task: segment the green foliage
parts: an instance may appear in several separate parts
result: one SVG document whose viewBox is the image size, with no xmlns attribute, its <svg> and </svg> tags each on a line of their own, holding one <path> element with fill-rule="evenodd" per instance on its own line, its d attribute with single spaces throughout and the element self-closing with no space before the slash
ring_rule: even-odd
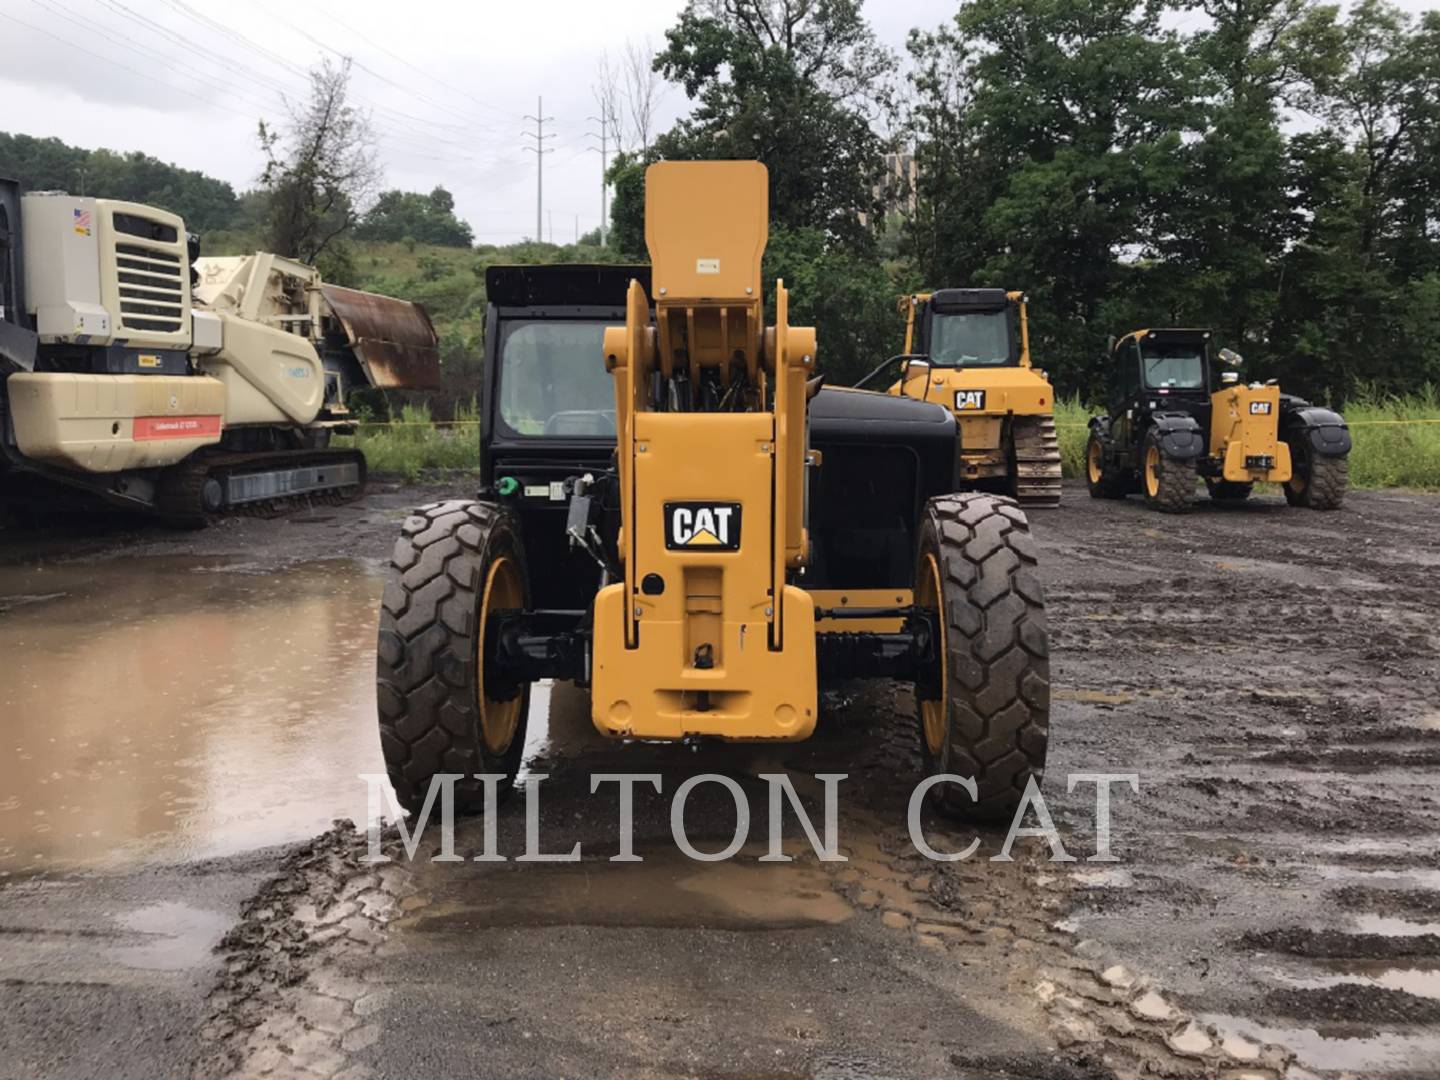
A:
<svg viewBox="0 0 1440 1080">
<path fill-rule="evenodd" d="M 455 216 L 453 195 L 443 187 L 437 186 L 428 195 L 394 190 L 385 191 L 355 227 L 356 239 L 384 242 L 406 241 L 452 247 L 469 247 L 473 240 L 473 233 L 469 225 Z"/>
<path fill-rule="evenodd" d="M 1306 396 L 1343 402 L 1364 381 L 1400 393 L 1437 377 L 1436 273 L 1440 271 L 1440 12 L 1417 23 L 1381 0 L 1361 0 L 1341 19 L 1334 7 L 1307 0 L 1204 0 L 1201 27 L 1184 36 L 1165 30 L 1158 0 L 979 0 L 963 7 L 950 26 L 911 36 L 918 189 L 907 245 L 929 285 L 1004 285 L 1030 293 L 1034 351 L 1063 392 L 1088 391 L 1100 374 L 1097 358 L 1106 335 L 1145 325 L 1204 325 L 1248 358 L 1251 370 Z M 1286 123 L 1299 107 L 1320 122 Z"/>
<path fill-rule="evenodd" d="M 0 177 L 18 180 L 26 190 L 56 190 L 150 204 L 180 215 L 190 229 L 200 231 L 234 228 L 242 224 L 243 209 L 231 185 L 195 171 L 168 164 L 140 152 L 118 153 L 105 149 L 91 150 L 70 146 L 58 139 L 0 132 Z"/>
<path fill-rule="evenodd" d="M 896 296 L 914 290 L 915 284 L 904 265 L 886 265 L 873 258 L 865 258 L 828 243 L 822 231 L 813 228 L 795 229 L 775 225 L 771 230 L 762 268 L 767 286 L 767 310 L 774 312 L 774 281 L 783 279 L 790 298 L 789 322 L 794 325 L 814 325 L 819 331 L 817 367 L 834 384 L 851 385 L 886 357 L 900 353 L 903 343 L 903 324 L 896 311 Z"/>
<path fill-rule="evenodd" d="M 820 4 L 793 4 L 780 0 L 749 0 L 731 5 L 689 5 L 666 36 L 667 48 L 656 57 L 655 68 L 683 88 L 694 104 L 693 112 L 656 140 L 656 155 L 670 159 L 759 159 L 770 169 L 772 223 L 796 229 L 820 228 L 847 247 L 865 248 L 870 239 L 865 223 L 882 209 L 877 193 L 886 145 L 872 121 L 890 107 L 889 78 L 895 59 L 878 44 L 856 0 L 833 0 Z"/>
<path fill-rule="evenodd" d="M 373 421 L 361 423 L 355 435 L 336 439 L 336 445 L 358 448 L 364 452 L 369 470 L 377 474 L 396 474 L 412 481 L 418 479 L 423 472 L 435 470 L 460 470 L 477 473 L 479 464 L 478 406 L 473 398 L 456 404 L 452 424 L 436 425 L 428 404 L 406 404 L 392 422 Z"/>
</svg>

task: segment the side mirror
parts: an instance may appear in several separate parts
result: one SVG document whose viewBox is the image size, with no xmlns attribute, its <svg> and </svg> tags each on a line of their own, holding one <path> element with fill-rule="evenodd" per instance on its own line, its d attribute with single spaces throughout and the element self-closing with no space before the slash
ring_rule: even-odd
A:
<svg viewBox="0 0 1440 1080">
<path fill-rule="evenodd" d="M 901 370 L 903 379 L 907 380 L 914 375 L 919 375 L 923 377 L 928 377 L 931 366 L 928 360 L 919 358 L 912 358 L 905 361 Z"/>
<path fill-rule="evenodd" d="M 1239 367 L 1243 366 L 1243 357 L 1239 354 L 1228 348 L 1222 348 L 1218 354 L 1221 361 L 1233 367 Z"/>
</svg>

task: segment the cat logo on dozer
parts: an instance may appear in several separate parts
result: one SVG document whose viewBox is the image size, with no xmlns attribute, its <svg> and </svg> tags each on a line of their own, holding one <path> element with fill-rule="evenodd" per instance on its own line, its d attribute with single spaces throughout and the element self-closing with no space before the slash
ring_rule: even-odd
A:
<svg viewBox="0 0 1440 1080">
<path fill-rule="evenodd" d="M 984 411 L 985 405 L 986 391 L 982 389 L 966 390 L 956 390 L 955 410 L 965 410 Z"/>
<path fill-rule="evenodd" d="M 681 502 L 665 502 L 666 548 L 672 550 L 708 548 L 719 551 L 738 551 L 740 536 L 741 508 L 740 503 Z"/>
</svg>

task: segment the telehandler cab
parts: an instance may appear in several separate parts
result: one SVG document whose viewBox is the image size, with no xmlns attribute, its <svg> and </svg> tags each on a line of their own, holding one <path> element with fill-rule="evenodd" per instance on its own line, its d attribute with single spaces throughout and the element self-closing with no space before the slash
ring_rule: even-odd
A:
<svg viewBox="0 0 1440 1080">
<path fill-rule="evenodd" d="M 379 730 L 390 779 L 403 805 L 420 808 L 436 773 L 464 774 L 455 795 L 464 810 L 484 808 L 479 774 L 500 774 L 508 791 L 520 766 L 531 683 L 546 678 L 590 687 L 593 723 L 606 736 L 638 740 L 802 740 L 815 729 L 822 681 L 881 677 L 915 683 L 925 768 L 974 779 L 977 797 L 948 781 L 931 789 L 941 810 L 990 819 L 1014 812 L 1030 779 L 1042 775 L 1048 731 L 1049 687 L 1045 617 L 1026 517 L 1009 499 L 954 494 L 956 426 L 948 410 L 912 399 L 817 387 L 815 330 L 789 325 L 787 291 L 778 283 L 773 326 L 765 326 L 760 267 L 768 229 L 767 172 L 756 162 L 665 162 L 646 170 L 646 232 L 653 267 L 493 267 L 489 272 L 479 497 L 424 506 L 402 526 L 382 604 L 378 642 Z"/>
<path fill-rule="evenodd" d="M 1346 492 L 1351 437 L 1341 415 L 1281 392 L 1276 382 L 1242 384 L 1236 368 L 1243 363 L 1240 356 L 1224 348 L 1217 358 L 1231 369 L 1217 372 L 1210 356 L 1210 331 L 1199 329 L 1149 329 L 1135 331 L 1110 344 L 1107 414 L 1091 419 L 1086 455 L 1087 482 L 1092 498 L 1121 498 L 1140 490 L 1149 505 L 1164 512 L 1183 512 L 1193 501 L 1197 474 L 1203 478 L 1212 500 L 1246 500 L 1257 481 L 1281 483 L 1288 504 L 1322 510 L 1338 509 Z"/>
<path fill-rule="evenodd" d="M 865 377 L 857 387 L 899 362 L 900 378 L 889 387 L 888 393 L 935 402 L 953 411 L 959 426 L 958 480 L 965 489 L 1002 491 L 1025 506 L 1056 507 L 1061 496 L 1061 460 L 1053 416 L 1054 392 L 1044 373 L 1031 365 L 1026 296 L 996 288 L 954 288 L 902 297 L 898 306 L 906 319 L 904 352 Z"/>
</svg>

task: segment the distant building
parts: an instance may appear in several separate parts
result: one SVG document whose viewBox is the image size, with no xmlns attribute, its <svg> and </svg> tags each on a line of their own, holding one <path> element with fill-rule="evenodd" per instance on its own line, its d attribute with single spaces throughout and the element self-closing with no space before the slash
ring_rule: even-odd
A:
<svg viewBox="0 0 1440 1080">
<path fill-rule="evenodd" d="M 904 217 L 912 217 L 916 209 L 916 184 L 918 175 L 916 157 L 912 151 L 885 154 L 884 173 L 879 183 L 872 189 L 876 198 L 882 202 L 887 217 L 894 214 Z M 868 215 L 860 214 L 862 224 L 868 224 Z"/>
</svg>

